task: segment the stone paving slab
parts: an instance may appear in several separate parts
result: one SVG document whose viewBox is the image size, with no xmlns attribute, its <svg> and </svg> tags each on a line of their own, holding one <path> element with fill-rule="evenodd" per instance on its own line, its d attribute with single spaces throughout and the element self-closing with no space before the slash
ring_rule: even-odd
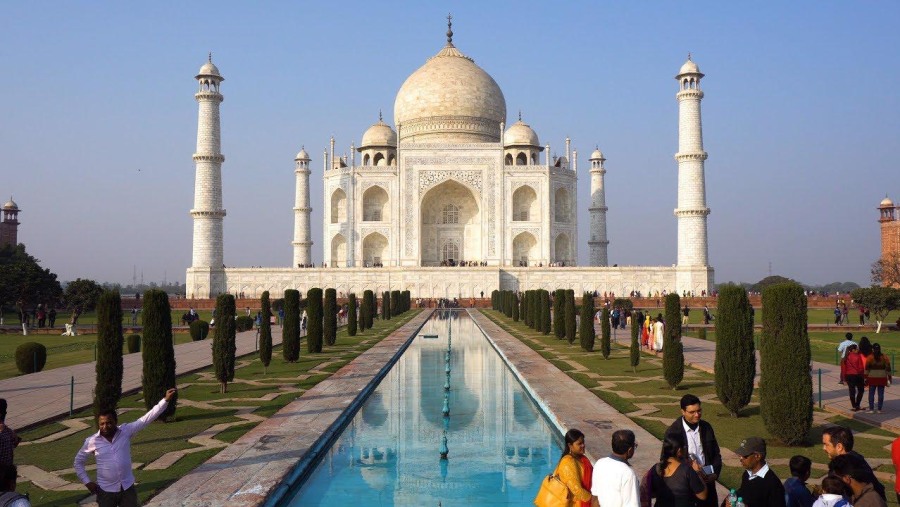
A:
<svg viewBox="0 0 900 507">
<path fill-rule="evenodd" d="M 325 434 L 335 429 L 345 409 L 360 398 L 363 391 L 386 365 L 393 363 L 432 314 L 432 310 L 425 310 L 325 380 L 315 386 L 222 451 L 153 498 L 146 506 L 233 506 L 237 507 L 261 505 L 295 468 L 298 462 L 311 451 Z"/>
<path fill-rule="evenodd" d="M 92 406 L 93 392 L 96 382 L 96 362 L 86 363 L 0 380 L 0 397 L 8 400 L 9 408 L 6 424 L 18 431 L 48 421 L 69 415 L 71 389 L 71 380 L 74 376 L 74 411 Z M 176 372 L 178 376 L 205 368 L 212 364 L 211 339 L 175 345 Z M 142 366 L 141 352 L 123 355 L 123 372 L 122 393 L 135 392 L 141 388 Z M 237 357 L 256 351 L 256 330 L 238 333 L 236 339 Z M 281 328 L 272 326 L 273 345 L 281 344 Z"/>
</svg>

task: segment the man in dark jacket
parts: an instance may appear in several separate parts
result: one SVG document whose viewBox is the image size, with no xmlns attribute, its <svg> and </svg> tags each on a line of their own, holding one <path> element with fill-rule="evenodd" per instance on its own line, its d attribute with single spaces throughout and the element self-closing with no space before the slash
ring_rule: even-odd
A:
<svg viewBox="0 0 900 507">
<path fill-rule="evenodd" d="M 707 473 L 703 476 L 708 486 L 709 493 L 706 500 L 697 502 L 698 507 L 718 507 L 718 499 L 715 484 L 723 465 L 719 447 L 712 426 L 707 422 L 702 420 L 702 407 L 699 398 L 691 394 L 687 394 L 682 397 L 680 403 L 682 414 L 666 431 L 666 436 L 672 435 L 688 444 L 688 453 L 699 462 L 701 466 L 713 468 L 706 468 Z"/>
</svg>

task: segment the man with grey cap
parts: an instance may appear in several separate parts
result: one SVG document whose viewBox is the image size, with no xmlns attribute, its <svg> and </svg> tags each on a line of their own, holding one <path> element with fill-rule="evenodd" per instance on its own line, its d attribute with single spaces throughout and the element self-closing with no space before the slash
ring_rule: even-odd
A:
<svg viewBox="0 0 900 507">
<path fill-rule="evenodd" d="M 785 491 L 781 481 L 766 463 L 766 443 L 764 439 L 757 437 L 747 437 L 741 441 L 740 446 L 734 451 L 740 458 L 740 463 L 747 471 L 742 477 L 741 485 L 737 492 L 737 496 L 741 498 L 747 507 L 785 507 Z"/>
</svg>

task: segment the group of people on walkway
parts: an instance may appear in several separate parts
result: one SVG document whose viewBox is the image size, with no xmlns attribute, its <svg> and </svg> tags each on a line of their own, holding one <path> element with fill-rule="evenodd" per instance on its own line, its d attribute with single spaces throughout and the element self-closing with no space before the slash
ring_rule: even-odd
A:
<svg viewBox="0 0 900 507">
<path fill-rule="evenodd" d="M 853 334 L 849 332 L 845 334 L 845 340 L 838 345 L 837 349 L 841 357 L 840 365 L 841 371 L 839 384 L 847 384 L 851 406 L 854 412 L 864 410 L 861 403 L 866 387 L 868 387 L 868 413 L 880 414 L 883 408 L 885 388 L 892 384 L 892 369 L 889 358 L 883 353 L 879 343 L 872 344 L 867 337 L 863 336 L 858 344 L 853 340 Z"/>
<path fill-rule="evenodd" d="M 623 428 L 612 433 L 610 455 L 592 463 L 585 456 L 585 435 L 575 428 L 565 434 L 565 448 L 553 473 L 544 479 L 535 502 L 538 507 L 572 506 L 577 507 L 720 507 L 886 507 L 886 491 L 863 456 L 853 450 L 853 435 L 851 429 L 840 426 L 829 426 L 822 431 L 823 450 L 830 460 L 829 471 L 821 480 L 821 485 L 808 485 L 812 461 L 804 456 L 793 456 L 790 461 L 791 476 L 783 483 L 767 463 L 767 444 L 763 438 L 753 436 L 743 439 L 734 451 L 745 471 L 742 475 L 740 487 L 732 490 L 720 503 L 715 485 L 723 465 L 721 451 L 712 426 L 702 419 L 702 403 L 696 396 L 689 394 L 682 397 L 680 404 L 682 415 L 667 428 L 661 448 L 659 461 L 639 477 L 629 462 L 639 447 L 634 432 Z M 565 500 L 549 494 L 554 480 L 565 485 Z M 894 442 L 892 454 L 896 466 L 900 467 L 900 436 Z"/>
</svg>

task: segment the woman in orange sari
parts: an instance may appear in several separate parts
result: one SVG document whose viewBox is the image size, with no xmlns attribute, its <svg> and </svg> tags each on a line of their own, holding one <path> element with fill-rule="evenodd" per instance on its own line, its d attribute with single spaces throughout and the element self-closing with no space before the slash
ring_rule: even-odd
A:
<svg viewBox="0 0 900 507">
<path fill-rule="evenodd" d="M 554 474 L 558 475 L 559 479 L 569 490 L 567 506 L 576 507 L 590 507 L 594 498 L 590 491 L 590 476 L 593 467 L 589 471 L 585 469 L 583 463 L 589 460 L 584 456 L 585 446 L 584 434 L 576 429 L 570 429 L 565 436 L 565 447 Z M 588 487 L 584 486 L 584 480 L 587 473 Z"/>
</svg>

